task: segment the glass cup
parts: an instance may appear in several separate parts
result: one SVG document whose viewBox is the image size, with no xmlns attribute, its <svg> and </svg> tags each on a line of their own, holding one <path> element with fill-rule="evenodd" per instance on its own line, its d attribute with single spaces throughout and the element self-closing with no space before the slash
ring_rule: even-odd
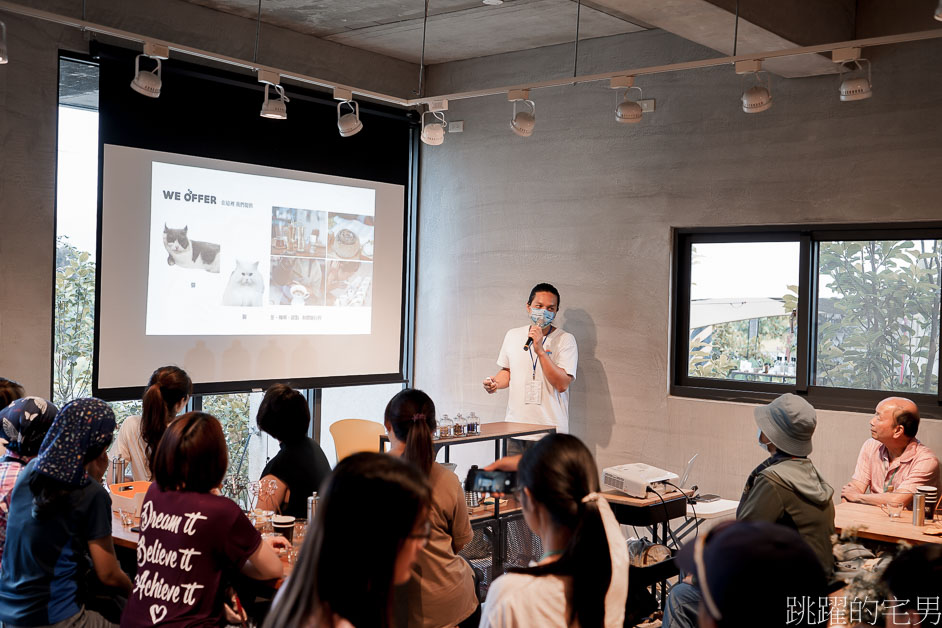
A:
<svg viewBox="0 0 942 628">
<path fill-rule="evenodd" d="M 299 549 L 303 544 L 308 527 L 308 523 L 302 520 L 300 520 L 295 522 L 292 542 L 294 547 Z"/>
<path fill-rule="evenodd" d="M 898 503 L 900 504 L 885 504 L 881 505 L 881 509 L 887 514 L 890 519 L 900 519 L 904 508 L 904 504 Z"/>
</svg>

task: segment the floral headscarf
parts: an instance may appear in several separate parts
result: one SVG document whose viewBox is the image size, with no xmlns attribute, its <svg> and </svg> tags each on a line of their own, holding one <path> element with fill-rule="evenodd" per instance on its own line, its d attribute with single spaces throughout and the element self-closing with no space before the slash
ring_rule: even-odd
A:
<svg viewBox="0 0 942 628">
<path fill-rule="evenodd" d="M 14 401 L 0 412 L 0 436 L 8 441 L 7 448 L 10 452 L 23 457 L 32 457 L 37 455 L 41 444 L 58 411 L 58 407 L 46 400 L 39 397 L 24 397 Z"/>
<path fill-rule="evenodd" d="M 84 467 L 86 454 L 94 448 L 107 446 L 112 439 L 116 423 L 113 411 L 107 403 L 97 398 L 82 398 L 67 403 L 58 413 L 41 446 L 37 461 L 36 471 L 70 486 L 79 487 L 85 486 L 90 481 Z"/>
</svg>

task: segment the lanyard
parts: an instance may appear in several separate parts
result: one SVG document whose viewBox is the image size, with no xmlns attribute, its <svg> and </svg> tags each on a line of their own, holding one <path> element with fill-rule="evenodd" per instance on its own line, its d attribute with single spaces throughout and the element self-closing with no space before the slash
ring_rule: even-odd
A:
<svg viewBox="0 0 942 628">
<path fill-rule="evenodd" d="M 532 370 L 533 368 L 532 378 L 535 382 L 535 376 L 537 365 L 539 362 L 539 356 L 534 356 L 533 352 L 531 347 L 528 347 L 528 351 L 529 351 L 532 363 Z M 545 346 L 546 337 L 544 336 L 541 341 L 541 346 Z"/>
<path fill-rule="evenodd" d="M 893 487 L 893 483 L 897 474 L 899 470 L 898 466 L 884 481 L 883 492 L 891 492 Z"/>
</svg>

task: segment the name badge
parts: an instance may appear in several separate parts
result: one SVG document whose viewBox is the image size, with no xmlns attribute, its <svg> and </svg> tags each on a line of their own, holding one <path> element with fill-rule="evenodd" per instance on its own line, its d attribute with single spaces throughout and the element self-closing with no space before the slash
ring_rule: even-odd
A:
<svg viewBox="0 0 942 628">
<path fill-rule="evenodd" d="M 526 381 L 525 396 L 525 404 L 534 404 L 538 405 L 541 404 L 542 388 L 542 380 L 532 380 L 527 382 Z"/>
</svg>

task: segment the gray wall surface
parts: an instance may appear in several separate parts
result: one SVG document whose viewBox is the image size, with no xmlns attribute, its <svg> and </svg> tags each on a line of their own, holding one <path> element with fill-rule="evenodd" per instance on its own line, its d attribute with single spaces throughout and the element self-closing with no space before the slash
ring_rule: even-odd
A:
<svg viewBox="0 0 942 628">
<path fill-rule="evenodd" d="M 54 264 L 58 54 L 60 50 L 87 52 L 87 42 L 78 30 L 0 12 L 7 25 L 10 64 L 0 66 L 0 242 L 0 375 L 20 381 L 31 394 L 50 395 L 51 345 Z M 252 59 L 255 39 L 255 22 L 177 0 L 154 2 L 127 2 L 120 0 L 95 0 L 88 2 L 88 21 L 244 59 Z M 261 63 L 406 97 L 417 82 L 418 69 L 415 65 L 263 24 L 258 58 Z M 80 18 L 82 2 L 50 0 L 26 3 L 32 7 Z"/>
<path fill-rule="evenodd" d="M 856 103 L 839 103 L 836 76 L 773 80 L 774 107 L 762 114 L 746 115 L 740 109 L 741 82 L 729 67 L 639 78 L 645 97 L 657 99 L 657 111 L 637 125 L 619 125 L 613 120 L 614 98 L 606 83 L 533 91 L 538 122 L 531 138 L 516 137 L 508 128 L 512 106 L 501 96 L 451 102 L 447 118 L 466 122 L 463 134 L 447 134 L 443 146 L 422 148 L 415 384 L 430 393 L 442 412 L 475 410 L 482 417 L 503 418 L 506 390 L 488 397 L 480 381 L 498 370 L 495 361 L 505 329 L 525 323 L 524 305 L 531 285 L 548 280 L 561 289 L 561 326 L 576 335 L 580 352 L 578 378 L 571 388 L 571 431 L 588 442 L 601 467 L 638 460 L 677 471 L 694 452 L 701 452 L 692 480 L 708 491 L 736 498 L 749 471 L 762 459 L 750 405 L 669 397 L 671 229 L 677 227 L 940 219 L 938 173 L 942 167 L 942 86 L 938 64 L 942 42 L 935 41 L 865 51 L 873 61 L 874 98 Z M 434 66 L 430 73 L 431 94 L 565 76 L 572 68 L 571 45 Z M 580 73 L 598 72 L 716 56 L 659 30 L 585 43 L 580 49 Z M 869 437 L 867 414 L 821 411 L 812 459 L 837 491 L 849 479 L 861 444 Z M 919 431 L 923 441 L 942 453 L 942 422 L 928 420 Z"/>
</svg>

